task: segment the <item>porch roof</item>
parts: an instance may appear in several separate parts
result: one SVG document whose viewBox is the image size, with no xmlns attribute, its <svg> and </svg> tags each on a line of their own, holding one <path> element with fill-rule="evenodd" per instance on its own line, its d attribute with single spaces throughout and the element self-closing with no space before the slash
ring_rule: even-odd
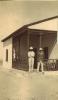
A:
<svg viewBox="0 0 58 100">
<path fill-rule="evenodd" d="M 3 42 L 5 41 L 11 37 L 16 36 L 29 29 L 32 29 L 35 30 L 33 29 L 37 30 L 48 31 L 52 31 L 53 33 L 53 31 L 57 32 L 58 30 L 58 16 L 54 16 L 54 17 L 49 18 L 35 22 L 25 25 L 11 34 L 8 36 L 2 39 L 2 43 Z"/>
<path fill-rule="evenodd" d="M 49 20 L 48 20 L 44 22 L 35 24 L 36 25 L 32 25 L 27 28 L 31 29 L 44 30 L 57 31 L 58 29 L 58 18 L 53 19 Z"/>
</svg>

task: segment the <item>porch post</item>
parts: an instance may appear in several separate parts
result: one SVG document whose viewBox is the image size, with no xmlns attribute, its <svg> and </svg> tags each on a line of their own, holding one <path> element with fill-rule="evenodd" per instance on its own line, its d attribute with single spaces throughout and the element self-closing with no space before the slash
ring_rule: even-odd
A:
<svg viewBox="0 0 58 100">
<path fill-rule="evenodd" d="M 38 58 L 39 58 L 37 69 L 38 72 L 39 70 L 39 69 L 43 72 L 44 71 L 43 64 L 43 60 L 44 54 L 42 46 L 42 33 L 40 33 L 40 37 L 39 42 L 40 43 L 39 46 Z M 40 68 L 41 65 L 41 70 Z"/>
<path fill-rule="evenodd" d="M 28 54 L 30 43 L 30 30 L 28 28 L 27 37 L 27 56 Z M 28 66 L 28 72 L 29 70 L 29 64 L 27 64 Z"/>
<path fill-rule="evenodd" d="M 58 30 L 57 32 L 57 45 L 58 43 Z"/>
<path fill-rule="evenodd" d="M 40 33 L 40 37 L 39 42 L 40 43 L 39 48 L 42 48 L 42 33 Z"/>
<path fill-rule="evenodd" d="M 30 37 L 30 30 L 28 28 L 27 39 L 27 46 L 28 48 L 27 48 L 29 52 L 29 47 L 30 45 L 29 41 Z"/>
</svg>

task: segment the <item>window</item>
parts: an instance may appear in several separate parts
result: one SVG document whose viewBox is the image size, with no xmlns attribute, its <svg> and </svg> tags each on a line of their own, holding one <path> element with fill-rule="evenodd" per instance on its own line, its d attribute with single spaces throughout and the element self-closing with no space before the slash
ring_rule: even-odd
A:
<svg viewBox="0 0 58 100">
<path fill-rule="evenodd" d="M 6 61 L 8 61 L 8 49 L 6 49 Z"/>
</svg>

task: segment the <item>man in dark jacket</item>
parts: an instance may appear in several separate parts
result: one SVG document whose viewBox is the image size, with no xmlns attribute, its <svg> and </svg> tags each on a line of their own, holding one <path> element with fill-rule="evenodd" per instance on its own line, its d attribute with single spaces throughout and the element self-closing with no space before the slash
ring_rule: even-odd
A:
<svg viewBox="0 0 58 100">
<path fill-rule="evenodd" d="M 44 66 L 43 62 L 44 58 L 44 52 L 43 48 L 39 48 L 38 56 L 38 60 L 37 71 L 39 71 L 39 69 L 43 72 L 44 72 Z M 40 69 L 40 68 L 41 68 L 42 69 Z"/>
</svg>

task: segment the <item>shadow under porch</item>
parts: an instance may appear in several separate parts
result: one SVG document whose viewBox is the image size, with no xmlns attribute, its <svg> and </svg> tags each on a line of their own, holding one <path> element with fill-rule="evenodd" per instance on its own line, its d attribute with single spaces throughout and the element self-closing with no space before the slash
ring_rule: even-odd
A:
<svg viewBox="0 0 58 100">
<path fill-rule="evenodd" d="M 27 51 L 28 51 L 27 38 L 27 31 L 23 32 L 22 34 L 18 35 L 20 34 L 17 35 L 19 36 L 13 37 L 13 43 L 12 56 L 12 67 L 16 69 L 28 71 L 29 70 L 28 63 Z"/>
</svg>

